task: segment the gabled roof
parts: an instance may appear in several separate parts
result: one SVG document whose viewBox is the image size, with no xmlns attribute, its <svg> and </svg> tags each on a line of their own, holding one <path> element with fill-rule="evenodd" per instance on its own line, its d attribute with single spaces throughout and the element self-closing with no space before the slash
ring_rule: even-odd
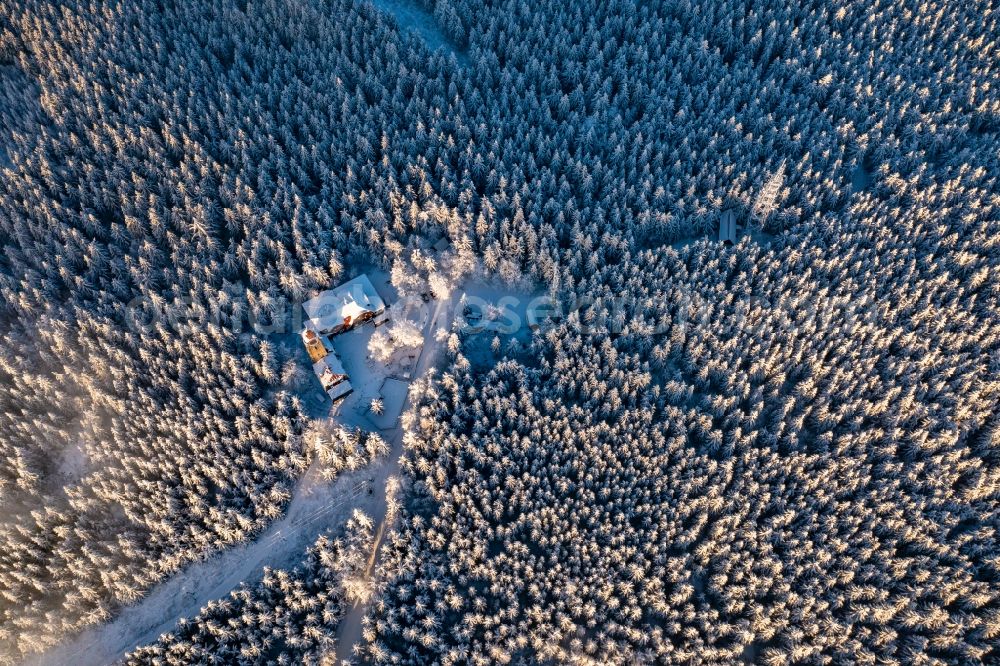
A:
<svg viewBox="0 0 1000 666">
<path fill-rule="evenodd" d="M 341 361 L 335 352 L 331 349 L 325 357 L 313 364 L 313 370 L 320 382 L 323 389 L 334 401 L 352 392 L 353 388 Z"/>
<path fill-rule="evenodd" d="M 349 317 L 352 321 L 367 312 L 380 312 L 385 309 L 385 305 L 367 276 L 363 274 L 333 289 L 325 291 L 304 303 L 303 307 L 313 327 L 320 332 L 330 331 L 340 325 Z"/>
<path fill-rule="evenodd" d="M 719 240 L 724 242 L 735 243 L 737 240 L 739 232 L 735 214 L 730 208 L 721 213 L 719 221 Z"/>
<path fill-rule="evenodd" d="M 347 374 L 339 357 L 334 353 L 330 353 L 321 360 L 317 361 L 313 364 L 314 374 L 323 382 L 324 375 L 329 372 L 335 375 L 341 375 L 346 376 Z M 328 388 L 324 385 L 324 389 Z"/>
<path fill-rule="evenodd" d="M 345 396 L 353 391 L 353 387 L 348 380 L 344 380 L 326 391 L 330 398 L 335 401 Z"/>
</svg>

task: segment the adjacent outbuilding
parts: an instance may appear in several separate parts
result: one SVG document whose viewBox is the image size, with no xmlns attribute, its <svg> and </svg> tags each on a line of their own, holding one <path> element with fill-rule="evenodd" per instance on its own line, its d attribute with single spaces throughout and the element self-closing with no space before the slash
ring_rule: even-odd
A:
<svg viewBox="0 0 1000 666">
<path fill-rule="evenodd" d="M 727 209 L 721 213 L 719 220 L 719 225 L 718 238 L 721 242 L 732 245 L 737 242 L 739 235 L 739 226 L 738 226 L 735 212 L 731 209 Z"/>
<path fill-rule="evenodd" d="M 323 388 L 334 402 L 350 393 L 353 389 L 349 381 L 348 376 L 338 356 L 334 353 L 329 353 L 322 359 L 313 364 L 313 369 Z"/>
<path fill-rule="evenodd" d="M 353 391 L 347 372 L 329 337 L 345 332 L 362 323 L 372 321 L 377 325 L 387 320 L 386 305 L 367 276 L 363 274 L 333 289 L 325 291 L 303 304 L 307 319 L 301 332 L 302 341 L 313 364 L 313 369 L 324 390 L 335 403 Z"/>
</svg>

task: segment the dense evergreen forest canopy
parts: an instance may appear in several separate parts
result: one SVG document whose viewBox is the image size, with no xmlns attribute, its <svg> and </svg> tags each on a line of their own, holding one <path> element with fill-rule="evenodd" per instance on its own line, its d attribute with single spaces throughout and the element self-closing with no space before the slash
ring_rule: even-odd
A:
<svg viewBox="0 0 1000 666">
<path fill-rule="evenodd" d="M 422 398 L 406 440 L 410 496 L 391 544 L 360 658 L 382 663 L 996 663 L 1000 658 L 1000 235 L 999 19 L 992 2 L 897 1 L 419 0 L 446 38 L 436 51 L 370 3 L 354 0 L 139 0 L 111 2 L 0 0 L 0 661 L 16 662 L 112 616 L 186 563 L 252 537 L 281 512 L 311 456 L 302 439 L 310 424 L 285 332 L 295 303 L 372 265 L 390 269 L 417 237 L 442 237 L 477 254 L 482 270 L 503 283 L 532 280 L 563 301 L 587 304 L 485 367 L 454 347 L 437 389 Z M 243 606 L 280 604 L 284 594 L 321 595 L 335 620 L 343 600 L 317 574 L 324 541 L 290 583 L 273 578 L 132 658 L 137 663 L 190 663 L 225 643 L 198 625 Z M 723 208 L 759 230 L 730 248 L 710 239 Z M 290 628 L 289 656 L 302 659 L 326 639 Z M 275 658 L 262 648 L 240 655 L 248 664 Z M 253 636 L 263 625 L 246 620 L 235 629 Z"/>
</svg>

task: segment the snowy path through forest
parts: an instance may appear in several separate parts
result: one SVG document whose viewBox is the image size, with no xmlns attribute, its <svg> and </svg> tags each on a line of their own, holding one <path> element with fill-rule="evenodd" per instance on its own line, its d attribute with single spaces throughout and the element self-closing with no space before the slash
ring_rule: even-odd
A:
<svg viewBox="0 0 1000 666">
<path fill-rule="evenodd" d="M 224 598 L 241 583 L 252 584 L 262 577 L 264 567 L 290 568 L 300 561 L 306 550 L 323 530 L 342 525 L 356 508 L 362 510 L 378 524 L 382 533 L 387 504 L 385 491 L 388 478 L 399 475 L 399 460 L 403 450 L 403 431 L 399 427 L 381 432 L 390 446 L 389 455 L 362 469 L 342 474 L 333 482 L 323 482 L 314 464 L 298 484 L 284 516 L 276 520 L 256 541 L 226 550 L 202 562 L 191 564 L 157 586 L 136 605 L 122 609 L 118 617 L 109 623 L 86 630 L 74 639 L 26 662 L 30 664 L 60 666 L 69 663 L 79 666 L 102 666 L 116 662 L 137 647 L 155 642 L 160 635 L 171 630 L 180 618 L 193 618 L 209 601 Z M 414 378 L 422 377 L 436 357 L 441 346 L 434 335 L 442 309 L 448 301 L 437 301 L 433 315 L 429 317 L 424 331 L 425 341 L 415 367 Z M 350 645 L 360 640 L 361 620 L 368 608 L 357 606 L 349 610 L 338 631 Z M 371 557 L 374 566 L 379 548 L 377 543 Z M 409 396 L 403 406 L 404 412 L 409 402 Z"/>
<path fill-rule="evenodd" d="M 485 282 L 471 282 L 462 289 L 463 296 L 485 303 L 503 304 L 511 318 L 507 320 L 514 330 L 514 335 L 530 333 L 527 323 L 527 310 L 533 300 L 544 295 L 523 289 L 509 289 Z M 432 334 L 441 327 L 449 331 L 456 315 L 455 304 L 463 302 L 461 297 L 453 300 L 438 300 L 425 328 L 426 342 L 416 363 L 415 378 L 423 377 L 431 365 L 436 361 L 443 344 Z M 385 480 L 390 476 L 398 476 L 401 453 L 402 429 L 392 439 L 393 450 L 390 454 L 391 473 L 381 475 L 376 481 L 376 494 L 378 505 L 378 513 L 368 513 L 379 525 L 367 573 L 368 577 L 377 576 L 378 565 L 387 529 L 385 522 L 386 503 Z M 337 625 L 336 663 L 343 663 L 354 659 L 354 645 L 362 642 L 363 621 L 368 611 L 368 604 L 355 603 Z M 408 394 L 403 411 L 409 406 L 410 398 Z"/>
<path fill-rule="evenodd" d="M 402 428 L 393 433 L 389 463 L 383 466 L 388 468 L 376 479 L 373 497 L 377 505 L 368 515 L 378 523 L 377 537 L 370 558 L 366 574 L 369 578 L 377 566 L 379 553 L 384 540 L 387 505 L 386 496 L 386 482 L 389 477 L 399 477 L 402 448 Z M 363 620 L 368 610 L 367 604 L 355 603 L 337 625 L 336 664 L 353 658 L 353 645 L 361 642 Z M 447 301 L 435 301 L 434 313 L 428 318 L 428 324 L 425 330 L 425 343 L 416 364 L 414 377 L 421 378 L 437 357 L 441 344 L 435 340 L 434 332 L 438 327 L 442 309 Z M 405 413 L 410 401 L 409 393 L 402 409 Z"/>
<path fill-rule="evenodd" d="M 367 512 L 374 510 L 374 496 L 368 493 L 374 469 L 367 468 L 343 474 L 331 483 L 324 483 L 312 467 L 300 482 L 284 516 L 273 523 L 256 541 L 221 552 L 207 560 L 190 565 L 154 588 L 152 592 L 137 604 L 123 609 L 118 617 L 109 623 L 85 631 L 74 639 L 26 663 L 60 665 L 71 663 L 81 666 L 95 666 L 114 663 L 136 647 L 154 642 L 163 633 L 170 631 L 180 618 L 193 618 L 207 602 L 225 597 L 242 582 L 252 583 L 262 576 L 264 567 L 293 567 L 323 529 L 341 524 L 356 507 Z"/>
<path fill-rule="evenodd" d="M 291 568 L 301 560 L 305 551 L 324 530 L 342 525 L 356 508 L 363 511 L 378 525 L 378 538 L 373 547 L 367 573 L 369 577 L 377 576 L 379 557 L 391 526 L 385 522 L 387 508 L 386 491 L 388 479 L 400 476 L 400 459 L 403 453 L 403 428 L 397 426 L 380 432 L 390 447 L 388 455 L 365 468 L 341 474 L 334 482 L 324 482 L 314 464 L 298 483 L 284 516 L 278 519 L 255 541 L 223 551 L 202 562 L 193 563 L 158 585 L 137 604 L 125 608 L 109 623 L 86 630 L 75 638 L 29 660 L 25 664 L 61 666 L 68 663 L 78 666 L 102 666 L 116 662 L 137 647 L 155 642 L 160 635 L 173 629 L 180 618 L 194 618 L 209 601 L 225 598 L 242 583 L 252 584 L 261 578 L 265 567 Z M 413 369 L 413 379 L 423 378 L 439 357 L 444 343 L 435 333 L 441 328 L 448 330 L 455 315 L 454 306 L 459 299 L 434 300 L 434 308 L 424 325 L 424 343 Z M 364 604 L 355 604 L 340 621 L 337 631 L 337 659 L 351 659 L 354 644 L 361 642 L 363 620 L 369 608 Z M 475 283 L 465 289 L 465 296 L 497 302 L 512 292 L 485 283 Z M 525 320 L 525 307 L 531 295 L 518 292 L 512 309 L 519 328 Z M 333 417 L 351 426 L 350 414 Z M 408 392 L 400 413 L 409 407 L 412 395 Z"/>
</svg>

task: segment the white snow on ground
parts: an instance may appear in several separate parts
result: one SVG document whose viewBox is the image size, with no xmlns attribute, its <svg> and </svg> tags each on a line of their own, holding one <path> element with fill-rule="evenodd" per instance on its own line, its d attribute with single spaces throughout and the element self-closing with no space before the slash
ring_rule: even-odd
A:
<svg viewBox="0 0 1000 666">
<path fill-rule="evenodd" d="M 688 237 L 677 240 L 668 245 L 680 253 L 687 247 L 701 240 L 706 240 L 711 243 L 718 242 L 717 236 L 714 232 L 704 236 Z M 766 247 L 774 240 L 775 235 L 759 229 L 755 229 L 744 234 L 749 235 L 751 240 L 759 245 Z"/>
<path fill-rule="evenodd" d="M 181 617 L 195 617 L 208 601 L 225 597 L 241 583 L 252 584 L 261 578 L 264 568 L 292 568 L 320 533 L 343 524 L 355 508 L 363 511 L 378 523 L 378 538 L 371 554 L 371 575 L 377 575 L 378 558 L 387 528 L 385 523 L 387 479 L 400 476 L 399 460 L 403 452 L 403 430 L 398 425 L 398 417 L 410 402 L 409 382 L 392 375 L 392 366 L 380 369 L 366 360 L 367 341 L 374 327 L 370 325 L 333 339 L 358 389 L 337 409 L 333 417 L 344 424 L 379 431 L 390 446 L 390 454 L 367 468 L 343 474 L 332 482 L 323 482 L 316 468 L 310 468 L 297 485 L 285 515 L 273 523 L 256 541 L 230 549 L 187 567 L 160 584 L 138 603 L 123 609 L 113 622 L 94 628 L 26 663 L 55 665 L 94 666 L 113 663 L 138 646 L 149 644 L 173 628 Z M 422 378 L 440 357 L 444 337 L 435 334 L 450 327 L 456 310 L 461 310 L 460 294 L 489 306 L 502 304 L 517 321 L 518 329 L 502 335 L 509 339 L 524 339 L 530 335 L 524 314 L 532 296 L 487 283 L 474 283 L 464 290 L 457 290 L 452 301 L 431 301 L 422 317 L 425 342 L 412 369 L 412 378 Z M 361 604 L 350 609 L 338 627 L 337 658 L 350 659 L 353 645 L 361 640 L 362 621 L 368 610 Z M 381 396 L 385 406 L 383 415 L 374 415 L 367 409 L 371 397 Z M 385 296 L 384 276 L 372 276 L 377 288 Z M 491 339 L 496 332 L 489 330 L 471 336 L 476 339 Z M 311 388 L 321 393 L 318 383 Z M 508 316 L 501 323 L 511 324 Z"/>
<path fill-rule="evenodd" d="M 509 288 L 493 283 L 473 282 L 460 292 L 457 307 L 460 325 L 464 320 L 465 325 L 459 327 L 462 343 L 462 352 L 476 370 L 485 370 L 494 365 L 498 358 L 505 357 L 531 363 L 528 353 L 532 332 L 528 324 L 528 308 L 539 308 L 546 298 L 546 293 L 533 291 L 525 285 Z M 500 343 L 499 350 L 494 351 L 494 338 Z M 462 316 L 467 308 L 470 313 L 467 318 Z"/>
<path fill-rule="evenodd" d="M 761 246 L 764 247 L 768 246 L 775 239 L 775 235 L 759 229 L 755 229 L 749 233 L 751 240 Z"/>
<path fill-rule="evenodd" d="M 75 639 L 25 663 L 84 666 L 111 664 L 136 647 L 154 642 L 160 635 L 172 629 L 180 617 L 194 617 L 208 601 L 224 597 L 241 582 L 252 583 L 261 577 L 264 567 L 287 568 L 298 562 L 319 533 L 346 520 L 355 507 L 369 512 L 374 509 L 373 496 L 368 494 L 373 470 L 365 469 L 343 474 L 331 483 L 323 483 L 314 469 L 310 469 L 301 480 L 284 516 L 273 523 L 256 541 L 224 551 L 205 561 L 190 565 L 158 586 L 138 604 L 125 608 L 113 622 L 85 631 Z"/>
<path fill-rule="evenodd" d="M 406 400 L 409 388 L 409 382 L 394 377 L 390 377 L 385 379 L 380 390 L 380 395 L 384 405 L 384 412 L 380 415 L 371 417 L 380 428 L 391 428 L 396 426 L 398 422 L 398 416 L 401 412 Z"/>
<path fill-rule="evenodd" d="M 456 58 L 462 66 L 468 65 L 469 61 L 468 55 L 457 47 L 445 36 L 432 13 L 427 11 L 413 0 L 372 0 L 373 5 L 379 10 L 393 16 L 400 27 L 415 32 L 426 44 L 431 52 L 442 48 L 455 54 Z"/>
<path fill-rule="evenodd" d="M 513 338 L 523 343 L 530 342 L 532 332 L 529 326 L 528 310 L 533 309 L 536 313 L 543 310 L 548 300 L 547 293 L 535 290 L 526 284 L 507 287 L 494 283 L 476 281 L 457 292 L 454 307 L 461 326 L 460 333 L 466 338 L 484 338 L 490 341 L 495 336 L 506 342 Z M 569 304 L 562 304 L 564 310 Z"/>
<path fill-rule="evenodd" d="M 859 161 L 851 174 L 852 191 L 859 192 L 868 188 L 872 181 L 872 175 L 865 167 L 863 161 Z"/>
<path fill-rule="evenodd" d="M 62 486 L 67 486 L 78 481 L 86 475 L 89 469 L 89 459 L 84 449 L 79 442 L 74 442 L 65 448 L 61 453 L 58 459 L 58 465 L 57 476 Z"/>
<path fill-rule="evenodd" d="M 386 482 L 389 477 L 400 477 L 400 467 L 399 462 L 403 452 L 402 445 L 402 429 L 395 429 L 390 441 L 392 448 L 389 455 L 389 463 L 380 466 L 379 475 L 375 482 L 376 488 L 372 497 L 376 505 L 365 512 L 379 525 L 371 559 L 373 566 L 369 569 L 377 568 L 379 554 L 384 540 L 387 504 L 386 499 Z M 355 604 L 341 620 L 338 626 L 336 656 L 338 661 L 351 659 L 354 651 L 353 646 L 362 640 L 362 621 L 367 612 L 367 605 Z M 425 342 L 415 366 L 414 377 L 422 377 L 428 369 L 437 359 L 442 346 L 430 332 L 434 329 L 439 319 L 448 308 L 446 301 L 434 301 L 434 309 L 425 326 Z M 405 396 L 400 410 L 406 407 L 409 396 Z M 386 414 L 390 413 L 387 407 Z"/>
<path fill-rule="evenodd" d="M 371 400 L 380 396 L 381 386 L 390 372 L 389 368 L 368 358 L 368 342 L 375 330 L 375 326 L 368 325 L 336 336 L 331 339 L 338 355 L 341 359 L 354 390 L 340 402 L 337 409 L 339 418 L 349 424 L 356 421 L 360 424 L 369 424 L 366 429 L 372 430 L 377 428 L 376 416 L 369 411 Z"/>
</svg>

